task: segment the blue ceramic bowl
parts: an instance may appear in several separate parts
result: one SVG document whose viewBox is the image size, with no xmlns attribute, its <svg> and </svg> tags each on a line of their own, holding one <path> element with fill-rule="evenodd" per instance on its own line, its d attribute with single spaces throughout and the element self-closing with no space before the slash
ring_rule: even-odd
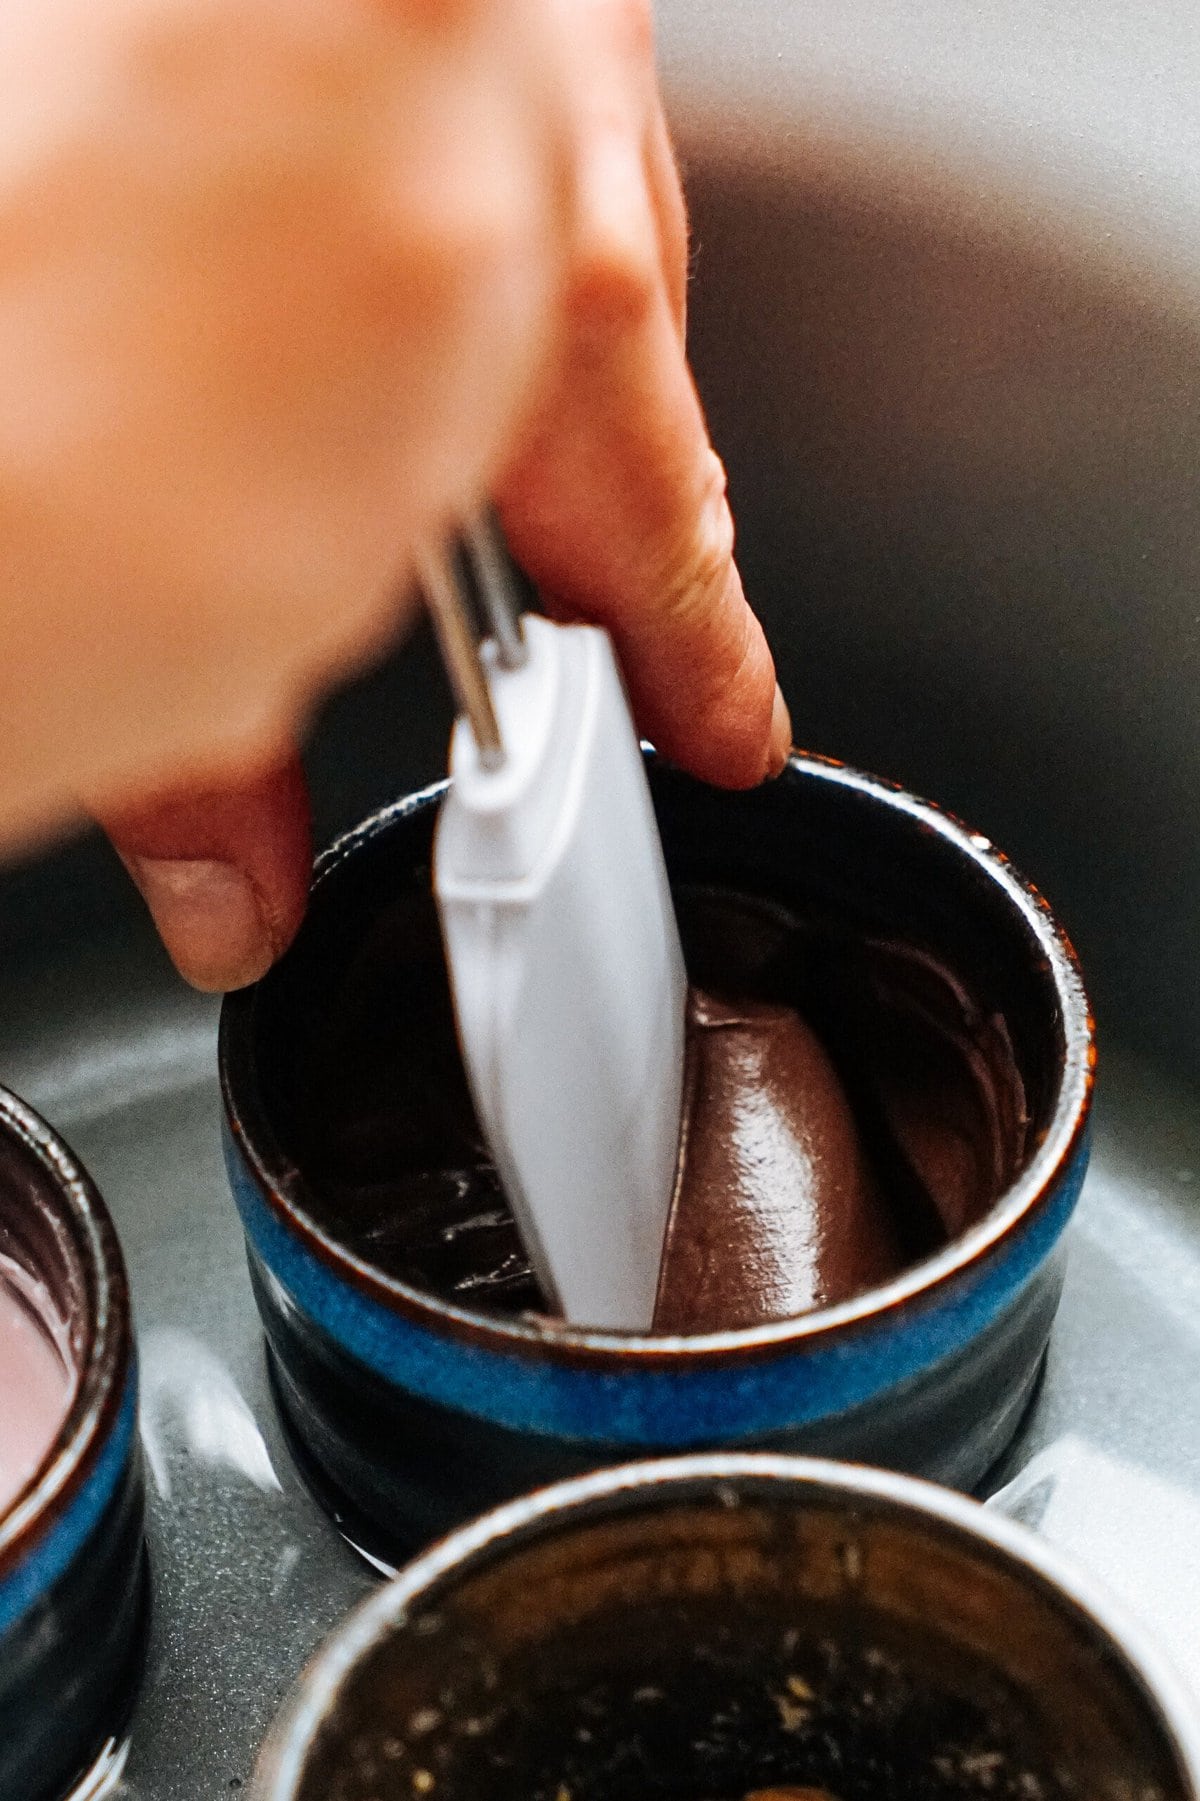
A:
<svg viewBox="0 0 1200 1801">
<path fill-rule="evenodd" d="M 112 1222 L 91 1181 L 53 1131 L 14 1095 L 0 1088 L 0 1252 L 40 1283 L 67 1329 L 65 1351 L 75 1379 L 74 1397 L 54 1443 L 0 1518 L 0 1801 L 55 1801 L 115 1757 L 141 1668 L 148 1609 L 142 1470 L 136 1430 L 137 1382 L 126 1275 Z"/>
<path fill-rule="evenodd" d="M 228 1170 L 244 1230 L 278 1398 L 297 1455 L 316 1492 L 353 1540 L 386 1564 L 476 1511 L 549 1480 L 636 1455 L 705 1447 L 799 1449 L 890 1465 L 969 1487 L 1006 1448 L 1033 1390 L 1062 1283 L 1060 1239 L 1084 1178 L 1092 1069 L 1091 1019 L 1073 954 L 1043 901 L 981 836 L 894 786 L 815 758 L 796 756 L 781 779 L 745 795 L 718 792 L 651 760 L 651 780 L 672 882 L 716 884 L 934 952 L 982 1001 L 1003 1013 L 1030 1101 L 1033 1147 L 1018 1175 L 982 1220 L 886 1285 L 794 1320 L 697 1336 L 629 1336 L 583 1331 L 537 1317 L 501 1317 L 386 1275 L 327 1227 L 305 1164 L 305 1114 L 315 1106 L 310 1059 L 364 944 L 386 937 L 397 905 L 426 905 L 438 788 L 370 818 L 319 860 L 309 917 L 293 951 L 260 985 L 226 1000 L 220 1037 Z M 449 1007 L 446 991 L 418 993 L 402 966 L 390 971 L 377 1000 L 410 1056 L 421 1057 L 432 1006 Z"/>
<path fill-rule="evenodd" d="M 1155 1650 L 1087 1581 L 1028 1533 L 965 1499 L 892 1474 L 800 1459 L 718 1455 L 652 1462 L 584 1477 L 509 1505 L 444 1541 L 359 1607 L 322 1648 L 286 1704 L 257 1763 L 254 1800 L 261 1801 L 707 1801 L 732 1801 L 765 1791 L 806 1801 L 1195 1801 L 1200 1792 L 1200 1737 L 1194 1708 Z"/>
</svg>

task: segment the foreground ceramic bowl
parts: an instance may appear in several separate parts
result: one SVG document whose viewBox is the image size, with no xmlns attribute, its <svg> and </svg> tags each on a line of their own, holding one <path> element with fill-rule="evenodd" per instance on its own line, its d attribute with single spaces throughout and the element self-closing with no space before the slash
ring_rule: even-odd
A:
<svg viewBox="0 0 1200 1801">
<path fill-rule="evenodd" d="M 969 1501 L 907 1478 L 810 1460 L 712 1455 L 630 1466 L 561 1485 L 504 1508 L 442 1543 L 354 1612 L 319 1653 L 283 1710 L 258 1763 L 257 1801 L 565 1801 L 735 1801 L 757 1790 L 800 1787 L 805 1801 L 1196 1801 L 1200 1761 L 1195 1714 L 1155 1652 L 1034 1537 Z"/>
<path fill-rule="evenodd" d="M 794 1320 L 697 1336 L 626 1336 L 583 1331 L 542 1319 L 496 1315 L 385 1275 L 327 1229 L 305 1166 L 305 1122 L 338 1072 L 311 1081 L 312 1060 L 362 945 L 385 938 L 400 900 L 428 894 L 431 839 L 441 790 L 414 797 L 367 821 L 320 860 L 309 917 L 293 951 L 261 985 L 226 1000 L 220 1041 L 229 1166 L 283 1415 L 310 1483 L 353 1540 L 386 1563 L 478 1510 L 544 1482 L 651 1451 L 727 1446 L 799 1449 L 892 1465 L 961 1485 L 974 1484 L 1007 1446 L 1033 1390 L 1062 1283 L 1059 1241 L 1085 1173 L 1091 1077 L 1091 1023 L 1074 958 L 1043 902 L 981 837 L 894 787 L 814 758 L 796 757 L 781 779 L 745 795 L 722 794 L 651 761 L 651 782 L 673 883 L 715 883 L 799 910 L 815 908 L 934 951 L 1005 1019 L 1029 1097 L 1034 1145 L 1020 1173 L 982 1220 L 884 1286 Z M 442 971 L 433 1000 L 396 968 L 367 995 L 410 1057 L 421 1058 L 430 1005 L 449 1006 Z"/>
<path fill-rule="evenodd" d="M 143 1530 L 143 1482 L 136 1432 L 137 1386 L 126 1276 L 111 1219 L 89 1178 L 49 1127 L 12 1094 L 0 1088 L 0 1253 L 40 1286 L 63 1325 L 62 1350 L 74 1382 L 74 1395 L 53 1443 L 0 1517 L 0 1801 L 55 1801 L 112 1754 L 130 1708 L 141 1665 L 148 1605 L 148 1582 Z"/>
</svg>

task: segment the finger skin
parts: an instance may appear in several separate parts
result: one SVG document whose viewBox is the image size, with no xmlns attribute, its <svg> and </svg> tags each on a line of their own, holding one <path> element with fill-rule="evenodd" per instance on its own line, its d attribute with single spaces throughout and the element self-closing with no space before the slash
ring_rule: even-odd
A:
<svg viewBox="0 0 1200 1801">
<path fill-rule="evenodd" d="M 765 778 L 771 766 L 776 683 L 773 661 L 760 626 L 745 600 L 733 555 L 733 528 L 722 467 L 707 441 L 699 406 L 665 300 L 633 341 L 606 362 L 609 375 L 595 413 L 571 436 L 557 419 L 531 444 L 504 484 L 502 503 L 511 545 L 557 616 L 601 623 L 614 637 L 639 724 L 662 752 L 705 779 L 730 787 L 751 786 Z"/>
<path fill-rule="evenodd" d="M 399 627 L 413 548 L 485 494 L 536 376 L 555 309 L 570 210 L 566 82 L 538 0 L 20 0 L 0 7 L 0 627 L 0 844 L 62 817 L 80 789 L 136 789 L 241 741 L 289 731 L 319 691 L 380 653 Z"/>
<path fill-rule="evenodd" d="M 8 830 L 20 784 L 48 814 L 87 777 L 105 819 L 181 970 L 201 987 L 223 988 L 256 978 L 289 941 L 303 912 L 309 858 L 306 804 L 297 768 L 237 748 L 279 744 L 319 684 L 370 655 L 394 627 L 410 541 L 472 500 L 507 443 L 499 496 L 513 546 L 560 616 L 599 620 L 615 636 L 641 725 L 668 755 L 715 782 L 747 786 L 778 766 L 790 731 L 765 641 L 740 589 L 724 483 L 683 352 L 688 227 L 657 92 L 645 0 L 569 0 L 573 23 L 587 14 L 609 31 L 577 100 L 579 143 L 569 248 L 558 344 L 514 447 L 510 425 L 535 360 L 529 347 L 559 253 L 567 201 L 530 193 L 529 148 L 504 138 L 487 81 L 459 94 L 447 29 L 471 33 L 486 5 L 395 0 L 395 17 L 424 18 L 436 53 L 424 83 L 373 84 L 395 44 L 336 33 L 373 9 L 329 0 L 209 0 L 216 111 L 278 50 L 270 105 L 234 107 L 251 135 L 222 149 L 164 90 L 161 76 L 190 83 L 196 40 L 158 46 L 126 115 L 141 136 L 115 133 L 98 158 L 82 143 L 68 146 L 15 263 L 0 220 L 0 294 L 14 419 L 40 416 L 47 435 L 33 447 L 0 441 L 0 593 L 24 598 L 11 626 L 0 832 Z M 161 208 L 181 144 L 204 153 L 183 167 L 186 207 L 151 235 L 121 236 L 139 194 Z M 320 163 L 322 138 L 295 129 L 312 94 L 339 141 L 334 166 Z M 251 202 L 226 240 L 212 199 L 232 186 Z M 395 188 L 360 182 L 384 144 L 398 170 Z M 422 109 L 438 123 L 416 182 L 410 167 Z M 304 19 L 302 44 L 276 40 L 272 11 Z M 498 48 L 476 32 L 472 65 L 486 74 Z M 28 674 L 53 676 L 33 717 Z M 478 165 L 480 136 L 512 153 Z M 290 168 L 279 148 L 301 142 L 310 161 Z M 148 772 L 171 778 L 134 805 Z M 199 285 L 177 289 L 171 271 L 185 265 Z M 160 154 L 143 164 L 139 152 L 161 132 Z"/>
<path fill-rule="evenodd" d="M 308 795 L 298 758 L 279 765 L 249 770 L 219 786 L 187 786 L 154 794 L 99 819 L 146 901 L 165 944 L 182 975 L 202 989 L 218 992 L 258 980 L 290 943 L 303 918 L 311 868 L 311 825 Z"/>
<path fill-rule="evenodd" d="M 687 298 L 690 246 L 689 227 L 682 183 L 662 106 L 656 101 L 649 130 L 646 154 L 648 180 L 657 222 L 661 257 L 669 300 L 681 340 L 686 339 Z"/>
<path fill-rule="evenodd" d="M 722 467 L 711 445 L 684 347 L 687 235 L 683 200 L 655 85 L 645 0 L 573 0 L 596 36 L 585 96 L 577 220 L 559 354 L 501 482 L 497 498 L 511 547 L 556 617 L 601 623 L 615 639 L 639 726 L 665 754 L 707 780 L 733 787 L 751 786 L 783 766 L 791 730 L 764 635 L 745 598 L 733 555 L 734 535 Z"/>
</svg>

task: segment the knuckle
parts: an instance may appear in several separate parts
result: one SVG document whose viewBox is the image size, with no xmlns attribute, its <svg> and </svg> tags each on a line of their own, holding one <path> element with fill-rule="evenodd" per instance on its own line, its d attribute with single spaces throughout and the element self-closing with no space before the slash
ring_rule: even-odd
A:
<svg viewBox="0 0 1200 1801">
<path fill-rule="evenodd" d="M 734 524 L 726 499 L 726 474 L 716 453 L 708 449 L 699 505 L 686 518 L 682 530 L 669 541 L 664 559 L 659 591 L 664 611 L 678 621 L 715 622 L 728 579 L 734 551 Z"/>
<path fill-rule="evenodd" d="M 617 226 L 589 228 L 572 257 L 566 292 L 566 314 L 572 327 L 588 335 L 633 332 L 648 319 L 656 303 L 661 277 L 656 251 L 635 233 Z"/>
</svg>

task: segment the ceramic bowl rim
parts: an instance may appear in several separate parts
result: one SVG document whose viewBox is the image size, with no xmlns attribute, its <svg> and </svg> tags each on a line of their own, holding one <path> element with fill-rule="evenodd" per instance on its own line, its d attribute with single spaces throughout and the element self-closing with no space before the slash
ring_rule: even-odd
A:
<svg viewBox="0 0 1200 1801">
<path fill-rule="evenodd" d="M 952 846 L 1000 890 L 1035 944 L 1054 988 L 1064 1034 L 1064 1055 L 1049 1125 L 1028 1164 L 978 1223 L 933 1254 L 845 1302 L 789 1319 L 692 1335 L 634 1334 L 574 1327 L 562 1321 L 499 1317 L 462 1306 L 386 1275 L 343 1246 L 319 1225 L 288 1187 L 301 1178 L 276 1140 L 255 1079 L 251 1037 L 258 985 L 227 995 L 222 1006 L 219 1039 L 220 1082 L 227 1125 L 260 1195 L 289 1232 L 337 1275 L 387 1309 L 440 1336 L 513 1353 L 605 1366 L 679 1367 L 825 1345 L 849 1332 L 888 1323 L 975 1275 L 1053 1200 L 1058 1182 L 1084 1144 L 1090 1113 L 1095 1067 L 1094 1025 L 1074 947 L 1041 894 L 987 838 L 935 803 L 914 796 L 900 785 L 814 753 L 794 751 L 782 780 L 824 780 L 881 803 Z M 315 862 L 313 895 L 358 851 L 401 821 L 436 805 L 449 784 L 442 780 L 380 809 L 337 839 Z"/>
<path fill-rule="evenodd" d="M 1048 1589 L 1112 1642 L 1126 1678 L 1138 1683 L 1194 1794 L 1200 1800 L 1200 1716 L 1181 1676 L 1147 1631 L 1085 1568 L 1024 1526 L 970 1498 L 916 1477 L 826 1459 L 757 1452 L 717 1452 L 640 1460 L 562 1481 L 500 1506 L 441 1539 L 352 1609 L 315 1653 L 284 1702 L 259 1753 L 252 1792 L 258 1801 L 295 1801 L 309 1749 L 361 1659 L 370 1655 L 416 1604 L 435 1599 L 439 1591 L 547 1533 L 571 1530 L 572 1524 L 670 1496 L 707 1498 L 721 1505 L 721 1487 L 783 1487 L 790 1497 L 881 1504 L 999 1555 L 1027 1583 Z"/>
<path fill-rule="evenodd" d="M 0 1581 L 13 1558 L 23 1556 L 39 1529 L 48 1526 L 84 1482 L 92 1462 L 109 1435 L 120 1410 L 133 1345 L 127 1274 L 112 1219 L 95 1183 L 59 1135 L 31 1106 L 0 1084 L 0 1135 L 12 1139 L 46 1171 L 60 1219 L 69 1232 L 83 1272 L 86 1310 L 78 1353 L 78 1379 L 72 1402 L 53 1441 L 30 1478 L 0 1516 Z"/>
</svg>

